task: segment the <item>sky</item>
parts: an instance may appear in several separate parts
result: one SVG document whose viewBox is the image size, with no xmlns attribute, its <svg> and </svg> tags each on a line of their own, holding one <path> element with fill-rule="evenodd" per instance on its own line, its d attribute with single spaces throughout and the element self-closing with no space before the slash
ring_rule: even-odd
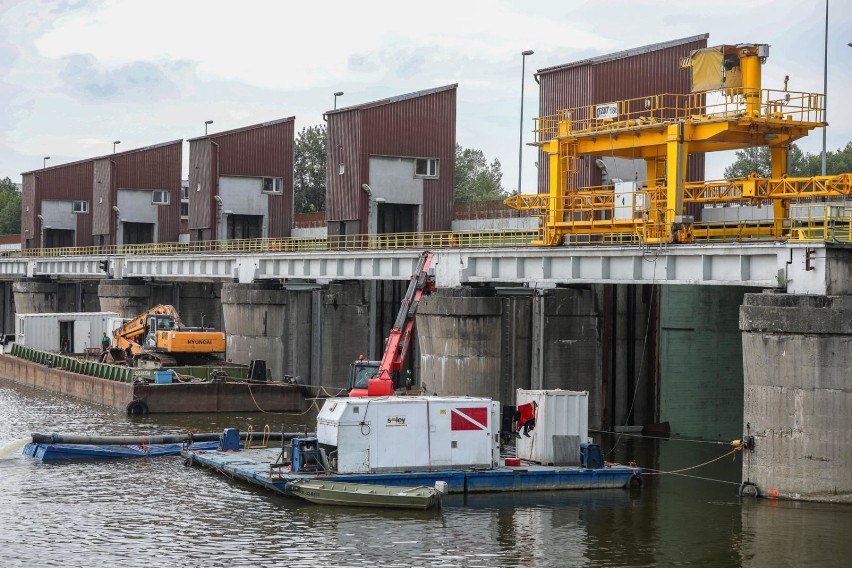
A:
<svg viewBox="0 0 852 568">
<path fill-rule="evenodd" d="M 457 140 L 463 147 L 483 150 L 487 159 L 501 161 L 504 189 L 514 191 L 518 185 L 519 137 L 530 143 L 539 94 L 534 71 L 603 54 L 709 32 L 708 44 L 769 43 L 771 53 L 763 69 L 763 88 L 781 89 L 786 74 L 792 91 L 823 92 L 825 0 L 715 0 L 711 2 L 640 0 L 611 1 L 547 0 L 530 1 L 434 0 L 417 4 L 396 1 L 324 2 L 189 0 L 0 0 L 0 177 L 21 183 L 20 173 L 48 166 L 109 154 L 119 139 L 118 152 L 203 135 L 206 121 L 213 120 L 208 131 L 217 132 L 295 115 L 297 130 L 322 123 L 322 114 L 334 107 L 334 92 L 343 91 L 338 108 L 449 84 L 458 83 Z M 829 1 L 827 150 L 844 147 L 852 138 L 852 114 L 846 106 L 852 97 L 852 0 Z M 524 145 L 521 190 L 528 193 L 536 192 L 536 149 Z M 734 158 L 729 152 L 708 155 L 706 179 L 717 179 Z M 822 146 L 821 130 L 798 143 L 805 152 L 820 153 Z M 523 76 L 521 51 L 532 49 L 535 53 L 527 57 Z M 184 176 L 188 166 L 188 143 L 184 144 Z M 524 85 L 524 115 L 521 121 L 521 81 Z"/>
</svg>

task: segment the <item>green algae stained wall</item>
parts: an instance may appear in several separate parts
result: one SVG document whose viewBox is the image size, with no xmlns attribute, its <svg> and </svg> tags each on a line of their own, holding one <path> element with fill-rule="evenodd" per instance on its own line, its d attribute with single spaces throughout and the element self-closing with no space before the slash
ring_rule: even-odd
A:
<svg viewBox="0 0 852 568">
<path fill-rule="evenodd" d="M 659 404 L 661 421 L 670 423 L 672 433 L 682 436 L 714 440 L 732 440 L 740 437 L 743 423 L 743 371 L 742 338 L 738 323 L 739 310 L 744 294 L 759 291 L 752 288 L 720 286 L 670 286 L 662 286 L 660 322 L 661 327 Z"/>
</svg>

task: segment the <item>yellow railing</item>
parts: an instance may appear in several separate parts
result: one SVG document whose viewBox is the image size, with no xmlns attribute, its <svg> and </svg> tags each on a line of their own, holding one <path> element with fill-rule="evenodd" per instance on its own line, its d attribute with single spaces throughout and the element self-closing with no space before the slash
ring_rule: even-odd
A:
<svg viewBox="0 0 852 568">
<path fill-rule="evenodd" d="M 635 128 L 643 128 L 679 121 L 705 121 L 739 119 L 746 115 L 746 102 L 744 89 L 738 88 L 729 90 L 686 94 L 662 94 L 613 102 L 616 112 L 599 119 L 597 111 L 606 105 L 589 105 L 561 110 L 554 114 L 535 118 L 535 143 L 544 143 L 552 139 L 593 134 L 599 132 Z M 789 124 L 801 123 L 820 124 L 824 122 L 824 95 L 816 93 L 790 92 L 768 89 L 762 89 L 760 115 L 752 118 L 782 120 Z"/>
<path fill-rule="evenodd" d="M 122 256 L 145 255 L 194 254 L 288 252 L 338 251 L 357 250 L 395 250 L 461 248 L 491 248 L 527 246 L 541 237 L 539 230 L 511 230 L 507 231 L 459 231 L 332 236 L 317 238 L 282 238 L 215 241 L 202 241 L 103 246 L 65 247 L 7 251 L 6 257 L 40 258 L 118 255 Z"/>
</svg>

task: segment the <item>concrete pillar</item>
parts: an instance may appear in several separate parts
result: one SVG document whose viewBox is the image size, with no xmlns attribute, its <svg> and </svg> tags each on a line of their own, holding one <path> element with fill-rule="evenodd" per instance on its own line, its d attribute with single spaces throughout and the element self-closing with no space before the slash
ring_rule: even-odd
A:
<svg viewBox="0 0 852 568">
<path fill-rule="evenodd" d="M 312 377 L 312 384 L 325 388 L 327 394 L 340 394 L 346 386 L 349 365 L 361 355 L 366 356 L 369 352 L 369 287 L 367 283 L 348 281 L 329 284 L 328 289 L 321 291 L 317 300 L 317 306 L 320 310 L 319 319 L 315 318 L 315 323 L 319 328 L 316 333 L 320 339 L 319 344 L 314 346 L 314 352 L 319 356 L 319 363 L 316 368 L 318 375 Z M 378 332 L 386 336 L 389 330 Z"/>
<path fill-rule="evenodd" d="M 600 429 L 602 424 L 601 321 L 596 307 L 594 290 L 582 288 L 559 288 L 542 290 L 534 297 L 532 309 L 532 366 L 531 389 L 563 389 L 589 392 L 589 428 Z"/>
<path fill-rule="evenodd" d="M 20 314 L 41 313 L 52 313 L 57 311 L 57 286 L 55 282 L 48 282 L 32 280 L 20 280 L 14 282 L 12 287 L 15 301 L 16 313 Z"/>
<path fill-rule="evenodd" d="M 174 304 L 184 324 L 188 326 L 202 326 L 202 313 L 204 326 L 211 327 L 218 330 L 224 329 L 221 294 L 223 284 L 217 283 L 180 283 L 176 285 Z"/>
<path fill-rule="evenodd" d="M 142 282 L 127 280 L 105 280 L 100 282 L 98 289 L 98 294 L 102 311 L 115 312 L 125 318 L 133 318 L 153 307 L 151 303 L 151 289 L 149 285 Z"/>
<path fill-rule="evenodd" d="M 746 295 L 740 311 L 739 325 L 742 332 L 744 383 L 744 433 L 754 435 L 755 447 L 743 455 L 743 479 L 757 484 L 762 494 L 803 500 L 852 502 L 852 390 L 850 386 L 850 370 L 852 366 L 852 296 L 812 296 L 768 293 Z"/>
<path fill-rule="evenodd" d="M 310 304 L 311 290 L 287 290 L 274 283 L 259 283 L 245 284 L 227 283 L 222 285 L 221 298 L 225 332 L 227 336 L 227 359 L 233 363 L 248 364 L 254 359 L 265 360 L 273 378 L 279 379 L 285 374 L 299 377 L 309 383 L 311 362 Z"/>
<path fill-rule="evenodd" d="M 15 310 L 14 295 L 12 291 L 13 287 L 13 282 L 9 281 L 4 281 L 0 283 L 0 313 L 0 333 L 7 334 L 15 333 Z"/>
<path fill-rule="evenodd" d="M 421 355 L 420 383 L 429 394 L 484 396 L 500 401 L 501 393 L 500 387 L 503 303 L 502 299 L 495 297 L 452 297 L 453 291 L 441 290 L 429 296 L 422 298 L 418 308 L 416 326 Z"/>
</svg>

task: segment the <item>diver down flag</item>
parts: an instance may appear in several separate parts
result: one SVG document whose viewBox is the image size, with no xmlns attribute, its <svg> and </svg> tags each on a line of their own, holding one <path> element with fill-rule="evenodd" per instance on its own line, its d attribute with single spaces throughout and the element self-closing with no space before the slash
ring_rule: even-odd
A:
<svg viewBox="0 0 852 568">
<path fill-rule="evenodd" d="M 488 407 L 479 407 L 477 408 L 456 408 L 451 410 L 451 431 L 476 430 L 486 430 L 488 422 Z"/>
</svg>

